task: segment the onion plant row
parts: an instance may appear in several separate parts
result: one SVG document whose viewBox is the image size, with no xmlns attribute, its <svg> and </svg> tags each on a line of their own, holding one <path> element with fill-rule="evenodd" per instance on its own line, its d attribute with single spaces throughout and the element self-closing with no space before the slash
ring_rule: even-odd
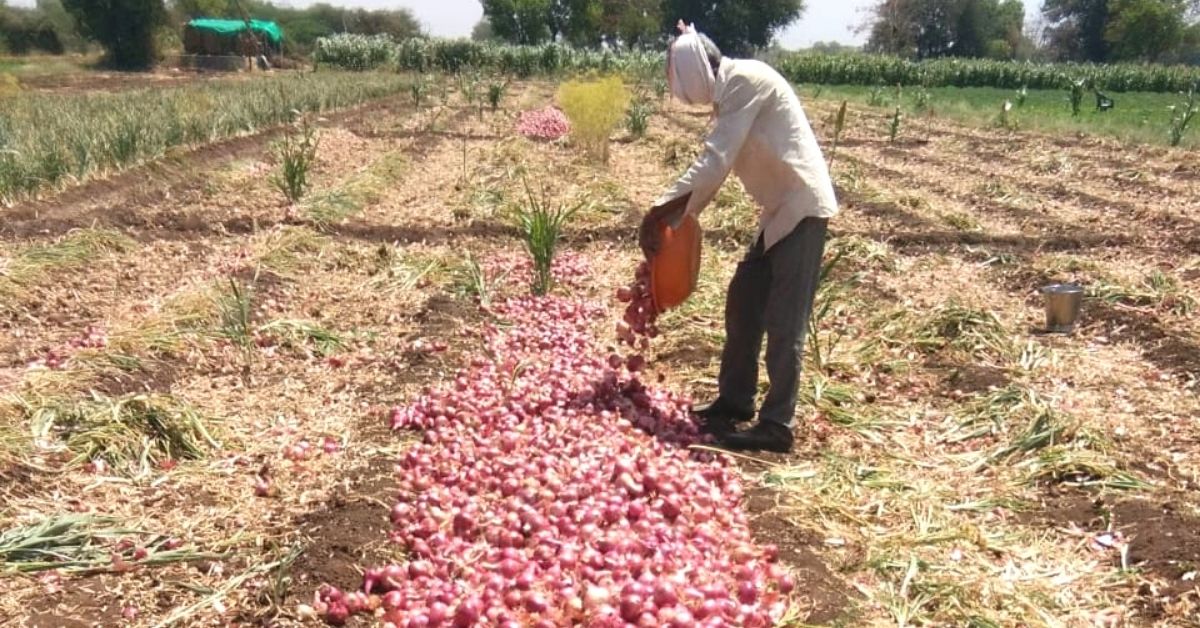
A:
<svg viewBox="0 0 1200 628">
<path fill-rule="evenodd" d="M 331 72 L 213 82 L 166 89 L 134 90 L 108 94 L 61 94 L 27 93 L 0 102 L 0 200 L 9 201 L 65 182 L 83 180 L 102 172 L 114 171 L 161 156 L 174 147 L 208 143 L 290 121 L 297 112 L 319 112 L 349 106 L 406 90 L 410 81 L 394 74 L 353 75 Z"/>
</svg>

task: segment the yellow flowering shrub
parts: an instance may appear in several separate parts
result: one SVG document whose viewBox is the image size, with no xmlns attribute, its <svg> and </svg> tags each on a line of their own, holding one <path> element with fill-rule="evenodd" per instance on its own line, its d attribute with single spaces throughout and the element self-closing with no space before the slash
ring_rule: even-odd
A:
<svg viewBox="0 0 1200 628">
<path fill-rule="evenodd" d="M 610 136 L 624 118 L 630 99 L 629 91 L 619 77 L 611 76 L 594 80 L 574 80 L 560 86 L 557 96 L 559 105 L 570 120 L 572 139 L 593 156 L 607 162 Z"/>
</svg>

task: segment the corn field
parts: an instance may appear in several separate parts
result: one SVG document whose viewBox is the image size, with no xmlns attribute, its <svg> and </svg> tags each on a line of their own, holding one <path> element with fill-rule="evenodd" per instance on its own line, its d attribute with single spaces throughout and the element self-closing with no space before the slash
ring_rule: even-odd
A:
<svg viewBox="0 0 1200 628">
<path fill-rule="evenodd" d="M 773 60 L 776 67 L 793 82 L 841 85 L 919 85 L 927 87 L 988 87 L 1012 89 L 1067 89 L 1074 81 L 1081 81 L 1089 87 L 1120 92 L 1185 92 L 1200 81 L 1200 68 L 1185 66 L 1110 64 L 1104 65 L 1069 63 L 1060 64 L 1017 62 L 980 59 L 943 59 L 912 61 L 895 57 L 868 55 L 829 55 L 797 53 L 781 55 Z"/>
<path fill-rule="evenodd" d="M 488 71 L 523 77 L 580 72 L 619 73 L 641 77 L 662 74 L 664 55 L 659 52 L 622 52 L 578 49 L 556 44 L 533 46 L 506 45 L 465 40 L 411 39 L 393 43 L 384 37 L 368 37 L 340 34 L 318 40 L 314 60 L 319 64 L 350 70 L 377 69 L 391 69 L 403 71 L 457 73 L 468 70 Z"/>
<path fill-rule="evenodd" d="M 388 35 L 375 35 L 343 34 L 336 37 L 318 39 L 313 52 L 313 60 L 317 65 L 326 64 L 346 70 L 361 71 L 390 66 L 395 61 L 396 45 Z"/>
<path fill-rule="evenodd" d="M 838 85 L 921 85 L 927 87 L 981 87 L 1045 89 L 1065 89 L 1080 79 L 1089 87 L 1120 92 L 1185 92 L 1200 82 L 1200 69 L 1187 66 L 1138 65 L 1127 64 L 1105 65 L 1069 63 L 1061 64 L 999 61 L 980 59 L 940 59 L 921 61 L 874 55 L 830 55 L 806 53 L 783 53 L 769 60 L 792 82 Z M 411 39 L 395 43 L 382 36 L 337 35 L 318 40 L 315 60 L 321 64 L 352 70 L 391 68 L 405 71 L 457 73 L 466 70 L 494 71 L 523 77 L 579 72 L 621 73 L 640 77 L 661 76 L 664 60 L 662 52 L 620 52 L 576 49 L 562 45 L 520 46 L 457 40 Z"/>
<path fill-rule="evenodd" d="M 6 201 L 67 181 L 81 181 L 97 173 L 121 169 L 159 156 L 172 147 L 207 143 L 292 120 L 293 112 L 319 112 L 347 106 L 406 90 L 409 80 L 392 74 L 355 75 L 323 73 L 213 83 L 168 89 L 137 90 L 119 93 L 74 95 L 27 93 L 0 101 L 0 198 Z"/>
</svg>

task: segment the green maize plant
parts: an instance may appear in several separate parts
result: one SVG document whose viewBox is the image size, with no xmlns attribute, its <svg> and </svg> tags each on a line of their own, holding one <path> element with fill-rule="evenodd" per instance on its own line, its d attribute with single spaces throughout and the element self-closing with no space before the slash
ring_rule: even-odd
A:
<svg viewBox="0 0 1200 628">
<path fill-rule="evenodd" d="M 1014 106 L 1011 100 L 1005 100 L 1000 107 L 1000 113 L 997 119 L 997 125 L 1001 128 L 1008 130 L 1015 129 L 1015 124 L 1010 115 Z"/>
<path fill-rule="evenodd" d="M 1061 89 L 1063 76 L 1073 76 L 1115 92 L 1139 91 L 1164 93 L 1185 91 L 1200 79 L 1200 68 L 1180 65 L 1036 63 L 975 59 L 943 58 L 916 61 L 881 55 L 803 53 L 781 53 L 772 63 L 787 79 L 798 84 L 855 85 L 922 85 L 926 87 L 991 87 L 1009 89 Z M 620 74 L 635 82 L 660 74 L 665 58 L 661 52 L 630 51 L 617 53 L 608 50 L 578 49 L 555 43 L 536 46 L 521 46 L 459 40 L 411 39 L 393 43 L 385 37 L 338 34 L 318 40 L 315 57 L 324 66 L 358 70 L 394 65 L 402 71 L 459 73 L 471 70 L 508 74 L 523 78 L 585 73 Z M 665 96 L 666 86 L 661 84 L 661 93 Z"/>
<path fill-rule="evenodd" d="M 919 112 L 927 112 L 931 110 L 931 102 L 932 96 L 928 89 L 923 87 L 916 91 L 914 108 Z"/>
<path fill-rule="evenodd" d="M 830 155 L 830 162 L 829 166 L 831 170 L 836 157 L 836 155 L 841 136 L 847 120 L 847 114 L 848 102 L 843 100 L 834 118 L 834 124 L 833 137 Z"/>
<path fill-rule="evenodd" d="M 1068 96 L 1073 116 L 1077 117 L 1081 114 L 1082 104 L 1086 90 L 1086 81 L 1083 79 L 1072 81 L 1068 91 Z"/>
<path fill-rule="evenodd" d="M 421 76 L 412 82 L 409 88 L 414 105 L 417 109 L 421 109 L 425 97 L 428 93 L 429 89 L 429 81 L 425 76 Z"/>
<path fill-rule="evenodd" d="M 900 107 L 897 106 L 889 123 L 889 143 L 895 143 L 901 129 L 902 119 L 903 115 Z"/>
<path fill-rule="evenodd" d="M 869 106 L 876 107 L 880 107 L 885 104 L 884 89 L 882 86 L 876 86 L 871 89 L 868 101 Z"/>
<path fill-rule="evenodd" d="M 1182 65 L 1051 63 L 1016 62 L 981 59 L 942 58 L 915 61 L 886 55 L 832 54 L 801 52 L 780 55 L 773 65 L 793 83 L 837 85 L 923 85 L 927 87 L 990 87 L 1006 89 L 1062 89 L 1062 76 L 1073 76 L 1117 92 L 1139 91 L 1164 93 L 1185 91 L 1200 78 L 1200 68 Z"/>
<path fill-rule="evenodd" d="M 640 138 L 644 137 L 649 127 L 649 120 L 652 113 L 652 108 L 649 102 L 639 99 L 632 104 L 628 110 L 626 116 L 626 128 L 632 138 Z"/>
<path fill-rule="evenodd" d="M 397 49 L 391 37 L 383 34 L 377 35 L 342 34 L 337 36 L 317 39 L 313 53 L 313 60 L 318 65 L 325 65 L 342 69 L 356 71 L 373 70 L 394 65 L 397 53 Z"/>
<path fill-rule="evenodd" d="M 458 78 L 459 90 L 462 95 L 465 102 L 468 106 L 475 104 L 479 97 L 479 93 L 480 77 L 474 72 L 469 74 L 460 74 Z"/>
<path fill-rule="evenodd" d="M 501 83 L 494 82 L 488 85 L 487 94 L 487 98 L 488 104 L 492 112 L 496 112 L 498 110 L 508 86 L 508 81 Z"/>
<path fill-rule="evenodd" d="M 1186 100 L 1182 103 L 1171 107 L 1172 116 L 1169 129 L 1170 142 L 1171 146 L 1176 147 L 1180 145 L 1193 119 L 1200 111 L 1200 104 L 1197 97 L 1197 88 L 1193 87 L 1185 95 Z"/>
</svg>

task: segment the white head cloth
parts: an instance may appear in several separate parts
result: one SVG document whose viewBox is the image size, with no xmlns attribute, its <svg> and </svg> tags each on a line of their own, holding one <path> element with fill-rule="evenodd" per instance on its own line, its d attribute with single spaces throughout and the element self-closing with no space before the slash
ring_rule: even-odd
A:
<svg viewBox="0 0 1200 628">
<path fill-rule="evenodd" d="M 668 75 L 672 93 L 687 104 L 698 105 L 713 103 L 716 79 L 703 44 L 693 24 L 685 27 L 682 34 L 670 45 L 668 64 Z"/>
</svg>

